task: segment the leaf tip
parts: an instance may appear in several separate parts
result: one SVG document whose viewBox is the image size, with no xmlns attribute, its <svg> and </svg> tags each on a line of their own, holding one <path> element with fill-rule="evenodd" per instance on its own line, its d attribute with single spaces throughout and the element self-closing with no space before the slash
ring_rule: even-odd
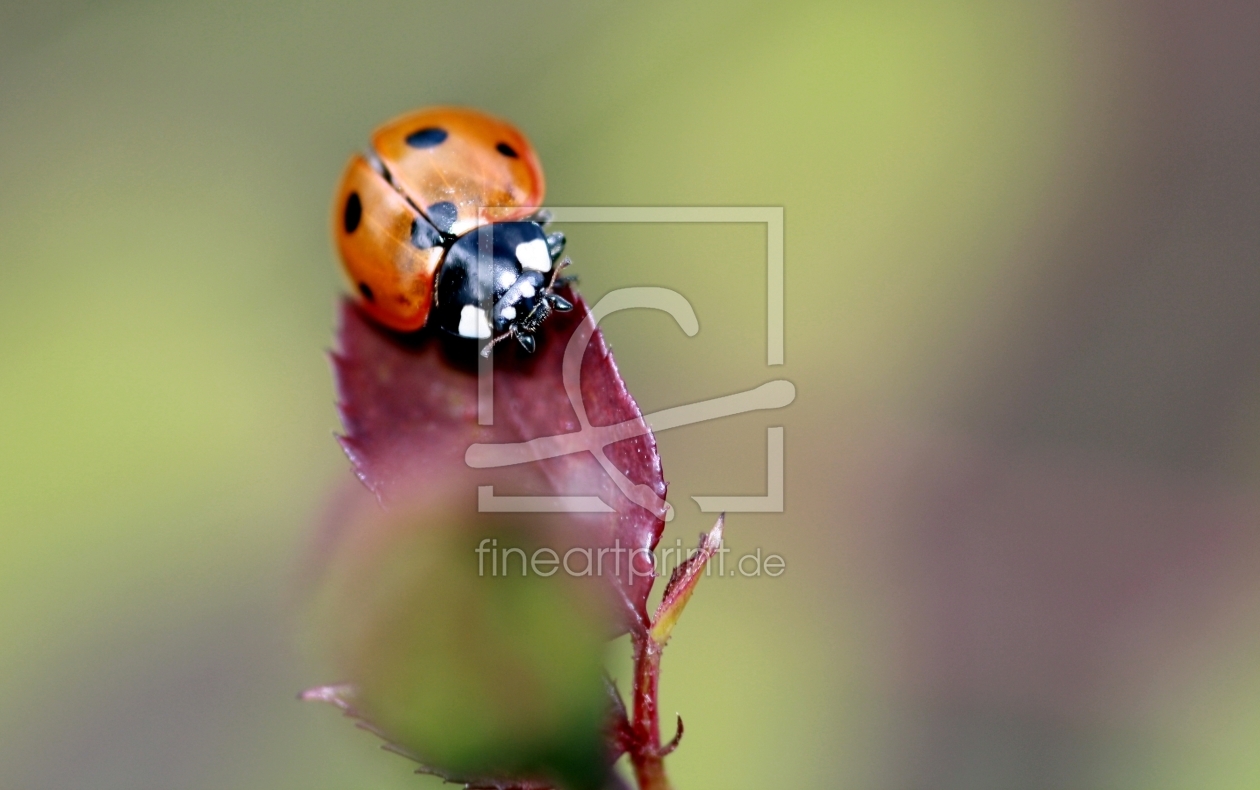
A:
<svg viewBox="0 0 1260 790">
<path fill-rule="evenodd" d="M 662 646 L 668 642 L 673 629 L 700 580 L 708 561 L 721 545 L 726 513 L 722 513 L 712 529 L 701 537 L 698 549 L 673 571 L 649 632 L 653 641 Z"/>
</svg>

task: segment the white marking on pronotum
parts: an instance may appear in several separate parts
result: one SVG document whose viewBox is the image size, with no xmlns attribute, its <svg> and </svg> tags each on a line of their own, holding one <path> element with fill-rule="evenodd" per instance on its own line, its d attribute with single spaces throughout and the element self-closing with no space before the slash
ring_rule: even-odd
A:
<svg viewBox="0 0 1260 790">
<path fill-rule="evenodd" d="M 499 276 L 499 281 L 500 287 L 505 289 L 508 288 L 515 283 L 518 278 L 515 272 L 504 270 Z"/>
<path fill-rule="evenodd" d="M 527 299 L 535 296 L 536 290 L 532 283 L 528 282 L 522 283 L 520 290 L 523 297 Z"/>
<path fill-rule="evenodd" d="M 458 328 L 458 334 L 463 337 L 484 339 L 492 336 L 488 320 L 484 310 L 473 305 L 466 305 L 462 307 L 460 320 Z"/>
<path fill-rule="evenodd" d="M 524 268 L 546 273 L 551 270 L 552 264 L 551 258 L 545 241 L 541 239 L 534 239 L 530 241 L 518 244 L 515 249 L 515 253 L 518 260 Z"/>
<path fill-rule="evenodd" d="M 506 306 L 500 311 L 501 315 L 504 319 L 509 321 L 515 319 L 517 312 L 514 306 Z"/>
</svg>

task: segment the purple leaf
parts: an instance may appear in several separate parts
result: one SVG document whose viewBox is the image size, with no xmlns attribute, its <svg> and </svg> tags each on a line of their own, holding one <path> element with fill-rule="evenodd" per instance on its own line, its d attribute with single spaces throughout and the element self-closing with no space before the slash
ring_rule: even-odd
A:
<svg viewBox="0 0 1260 790">
<path fill-rule="evenodd" d="M 478 425 L 476 360 L 468 350 L 448 349 L 433 334 L 399 335 L 375 326 L 349 301 L 343 303 L 337 349 L 333 358 L 345 435 L 340 440 L 358 476 L 386 506 L 423 487 L 415 481 L 446 477 L 452 468 L 466 469 L 471 459 L 479 468 L 518 460 L 484 479 L 495 484 L 495 496 L 531 494 L 598 497 L 610 512 L 581 514 L 581 522 L 591 528 L 589 546 L 625 548 L 612 573 L 613 555 L 602 569 L 626 609 L 626 629 L 641 631 L 647 627 L 646 603 L 653 579 L 647 566 L 663 528 L 665 485 L 655 442 L 582 298 L 565 287 L 563 295 L 575 305 L 572 312 L 555 314 L 544 328 L 536 355 L 524 356 L 510 343 L 496 349 L 493 382 L 494 425 Z M 584 352 L 575 346 L 570 361 L 567 391 L 564 363 L 566 348 L 576 331 L 578 343 L 589 336 Z M 569 392 L 585 411 L 586 430 Z M 468 491 L 469 508 L 475 508 L 477 491 Z M 627 567 L 637 551 L 634 574 Z"/>
</svg>

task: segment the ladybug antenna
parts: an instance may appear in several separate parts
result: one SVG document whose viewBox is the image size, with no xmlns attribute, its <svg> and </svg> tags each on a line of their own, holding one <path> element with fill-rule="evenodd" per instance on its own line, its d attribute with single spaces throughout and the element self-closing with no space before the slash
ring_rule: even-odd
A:
<svg viewBox="0 0 1260 790">
<path fill-rule="evenodd" d="M 551 295 L 556 287 L 575 281 L 576 277 L 559 277 L 561 271 L 572 264 L 571 258 L 566 257 L 555 264 L 545 289 L 546 295 Z"/>
<path fill-rule="evenodd" d="M 516 324 L 513 322 L 505 332 L 491 338 L 481 351 L 480 354 L 483 358 L 489 358 L 491 354 L 492 349 L 501 342 L 516 335 Z"/>
</svg>

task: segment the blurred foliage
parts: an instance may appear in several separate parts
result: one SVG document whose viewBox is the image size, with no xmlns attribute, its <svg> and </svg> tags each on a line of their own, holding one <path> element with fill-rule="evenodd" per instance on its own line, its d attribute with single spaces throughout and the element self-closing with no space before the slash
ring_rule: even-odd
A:
<svg viewBox="0 0 1260 790">
<path fill-rule="evenodd" d="M 337 660 L 338 680 L 355 685 L 355 708 L 386 737 L 431 767 L 460 778 L 541 776 L 562 779 L 567 787 L 601 787 L 607 770 L 603 732 L 608 701 L 603 678 L 605 639 L 615 614 L 591 605 L 601 598 L 564 573 L 549 578 L 522 571 L 517 555 L 559 545 L 546 526 L 509 517 L 463 516 L 446 497 L 463 487 L 447 487 L 448 493 L 429 498 L 383 523 L 381 518 L 361 518 L 347 526 L 324 583 L 321 629 Z M 499 559 L 504 548 L 518 550 Z"/>
</svg>

